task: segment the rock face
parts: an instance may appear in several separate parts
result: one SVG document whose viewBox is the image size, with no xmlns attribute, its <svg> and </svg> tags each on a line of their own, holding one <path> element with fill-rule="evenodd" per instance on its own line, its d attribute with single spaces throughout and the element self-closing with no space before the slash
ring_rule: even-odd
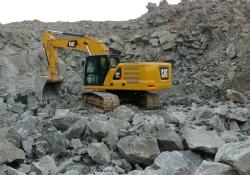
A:
<svg viewBox="0 0 250 175">
<path fill-rule="evenodd" d="M 187 128 L 182 129 L 183 137 L 185 140 L 187 144 L 190 149 L 202 151 L 208 153 L 215 154 L 220 147 L 225 143 L 216 133 L 215 131 L 207 131 L 203 129 L 197 129 Z"/>
<path fill-rule="evenodd" d="M 243 175 L 247 175 L 250 174 L 250 163 L 249 165 L 250 159 L 250 140 L 246 140 L 246 141 L 234 143 L 229 143 L 224 145 L 220 148 L 219 149 L 215 157 L 215 161 L 221 162 L 229 165 L 235 169 L 241 174 Z"/>
<path fill-rule="evenodd" d="M 179 152 L 178 151 L 168 152 L 167 151 L 159 154 L 154 161 L 154 164 L 161 169 L 162 174 L 175 175 L 193 175 L 197 167 L 185 156 Z"/>
<path fill-rule="evenodd" d="M 87 150 L 88 154 L 93 160 L 99 164 L 104 165 L 108 165 L 110 162 L 111 158 L 111 154 L 108 148 L 105 144 L 101 142 L 102 143 L 94 143 L 90 144 Z"/>
<path fill-rule="evenodd" d="M 231 168 L 230 166 L 220 163 L 214 162 L 213 162 L 203 161 L 201 165 L 198 168 L 195 173 L 195 175 L 239 175 L 239 173 Z"/>
<path fill-rule="evenodd" d="M 18 163 L 22 162 L 25 158 L 25 154 L 24 154 L 23 150 L 20 149 L 15 146 L 11 143 L 6 140 L 1 140 L 0 143 L 0 164 L 6 163 L 10 163 L 14 162 Z"/>
<path fill-rule="evenodd" d="M 153 162 L 154 159 L 160 152 L 157 142 L 156 138 L 152 137 L 148 137 L 130 136 L 126 136 L 128 137 L 123 137 L 117 144 L 118 147 L 120 151 L 128 161 L 134 164 L 138 163 L 139 164 L 149 165 L 149 164 Z"/>
</svg>

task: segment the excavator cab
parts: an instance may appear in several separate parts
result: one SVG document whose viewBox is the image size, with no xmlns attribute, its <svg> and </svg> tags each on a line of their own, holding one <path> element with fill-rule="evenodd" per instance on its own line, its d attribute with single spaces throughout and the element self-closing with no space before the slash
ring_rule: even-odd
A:
<svg viewBox="0 0 250 175">
<path fill-rule="evenodd" d="M 120 60 L 118 56 L 114 55 L 94 55 L 92 56 L 88 56 L 86 59 L 84 70 L 84 85 L 95 86 L 102 86 L 106 77 L 107 74 L 111 67 L 112 68 L 116 68 L 116 67 L 120 62 Z"/>
</svg>

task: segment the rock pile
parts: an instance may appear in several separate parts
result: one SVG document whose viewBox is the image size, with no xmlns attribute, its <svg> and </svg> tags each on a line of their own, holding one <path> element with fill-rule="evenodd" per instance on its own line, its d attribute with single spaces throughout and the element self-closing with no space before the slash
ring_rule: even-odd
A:
<svg viewBox="0 0 250 175">
<path fill-rule="evenodd" d="M 148 12 L 139 18 L 123 22 L 100 22 L 82 21 L 74 23 L 59 22 L 46 24 L 39 21 L 27 21 L 2 25 L 0 29 L 0 126 L 0 174 L 29 175 L 158 175 L 250 175 L 250 99 L 249 58 L 249 17 L 250 3 L 245 0 L 234 1 L 230 0 L 203 0 L 184 0 L 177 5 L 170 5 L 164 0 L 158 5 L 151 3 L 147 4 Z M 46 74 L 45 56 L 41 43 L 41 32 L 47 28 L 79 33 L 89 34 L 101 39 L 111 48 L 122 52 L 122 61 L 167 61 L 173 64 L 174 72 L 174 87 L 166 92 L 161 92 L 162 102 L 162 108 L 154 111 L 145 111 L 131 105 L 123 105 L 108 114 L 99 114 L 88 108 L 80 106 L 79 97 L 79 89 L 82 79 L 80 58 L 87 55 L 67 50 L 60 50 L 59 54 L 66 66 L 65 81 L 61 92 L 62 96 L 56 101 L 46 104 L 40 104 L 35 93 L 34 79 L 41 73 Z"/>
</svg>

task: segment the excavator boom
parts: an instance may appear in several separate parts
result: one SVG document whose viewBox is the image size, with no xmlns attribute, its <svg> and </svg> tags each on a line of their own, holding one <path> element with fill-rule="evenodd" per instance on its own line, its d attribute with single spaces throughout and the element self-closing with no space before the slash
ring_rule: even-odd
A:
<svg viewBox="0 0 250 175">
<path fill-rule="evenodd" d="M 97 55 L 109 54 L 109 49 L 105 45 L 105 44 L 98 40 L 94 38 L 76 34 L 48 30 L 43 32 L 42 40 L 46 55 L 48 64 L 48 76 L 42 76 L 36 79 L 36 85 L 40 99 L 44 101 L 56 98 L 59 94 L 59 90 L 63 81 L 63 72 L 60 72 L 60 69 L 58 56 L 57 49 L 60 48 L 72 49 L 86 52 L 90 55 L 94 54 Z M 58 33 L 69 36 L 71 37 L 59 38 L 55 38 L 51 33 Z"/>
</svg>

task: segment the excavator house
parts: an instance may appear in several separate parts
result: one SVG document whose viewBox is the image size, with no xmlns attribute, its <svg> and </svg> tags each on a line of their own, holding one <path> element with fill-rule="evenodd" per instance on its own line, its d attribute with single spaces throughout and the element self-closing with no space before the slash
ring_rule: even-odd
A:
<svg viewBox="0 0 250 175">
<path fill-rule="evenodd" d="M 41 76 L 38 84 L 37 85 L 41 100 L 46 100 L 53 99 L 58 96 L 60 87 L 64 79 L 59 67 L 59 59 L 57 53 L 57 48 L 65 48 L 88 52 L 89 56 L 85 60 L 83 67 L 84 76 L 83 79 L 84 81 L 82 87 L 83 91 L 81 95 L 83 103 L 92 107 L 99 112 L 106 112 L 111 111 L 118 107 L 123 102 L 136 104 L 148 109 L 156 109 L 160 107 L 160 98 L 158 94 L 151 92 L 154 91 L 169 89 L 172 85 L 171 64 L 167 63 L 153 62 L 127 62 L 121 63 L 118 55 L 112 55 L 106 45 L 100 41 L 92 37 L 55 31 L 44 31 L 42 39 L 48 62 L 48 76 Z M 59 33 L 63 35 L 67 35 L 69 37 L 56 38 L 51 34 L 54 32 Z"/>
</svg>

